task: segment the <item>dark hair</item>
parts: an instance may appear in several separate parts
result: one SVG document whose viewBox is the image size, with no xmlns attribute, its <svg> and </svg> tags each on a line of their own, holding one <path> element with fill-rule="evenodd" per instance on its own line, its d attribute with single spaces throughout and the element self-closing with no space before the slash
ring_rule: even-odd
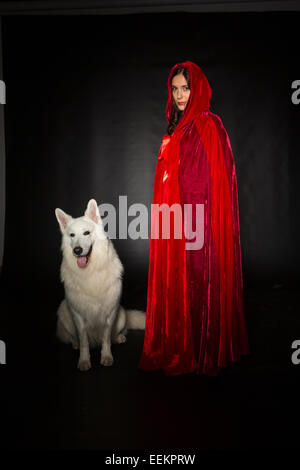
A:
<svg viewBox="0 0 300 470">
<path fill-rule="evenodd" d="M 177 107 L 172 97 L 173 103 L 169 124 L 167 130 L 168 135 L 172 135 L 174 131 L 184 112 L 185 111 L 180 111 Z M 187 69 L 183 67 L 179 67 L 174 70 L 174 71 L 171 78 L 171 85 L 172 83 L 172 79 L 177 75 L 182 74 L 185 78 L 187 82 L 189 87 L 190 87 L 190 79 L 189 74 Z"/>
</svg>

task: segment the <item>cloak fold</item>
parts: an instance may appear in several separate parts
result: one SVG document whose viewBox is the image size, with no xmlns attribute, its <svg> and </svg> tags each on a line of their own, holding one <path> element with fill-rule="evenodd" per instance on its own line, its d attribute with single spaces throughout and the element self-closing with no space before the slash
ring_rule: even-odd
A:
<svg viewBox="0 0 300 470">
<path fill-rule="evenodd" d="M 168 376 L 196 371 L 200 374 L 215 375 L 231 361 L 237 361 L 242 354 L 248 354 L 249 350 L 244 315 L 243 290 L 237 185 L 234 161 L 229 139 L 220 119 L 209 111 L 210 87 L 201 69 L 191 62 L 175 65 L 170 73 L 168 81 L 169 95 L 167 106 L 167 116 L 169 120 L 172 103 L 171 80 L 174 67 L 187 66 L 190 75 L 191 91 L 188 105 L 172 136 L 164 135 L 158 158 L 155 176 L 152 208 L 156 208 L 162 204 L 180 206 L 183 220 L 176 223 L 171 211 L 171 232 L 169 238 L 163 238 L 162 223 L 163 217 L 153 210 L 152 216 L 145 337 L 143 350 L 138 367 L 145 370 L 163 369 Z M 197 240 L 203 237 L 203 246 L 197 249 L 190 249 Z M 197 234 L 193 240 L 187 232 L 186 224 Z M 181 223 L 182 238 L 175 238 Z M 199 218 L 198 204 L 205 210 Z M 188 204 L 192 213 L 184 212 Z"/>
</svg>

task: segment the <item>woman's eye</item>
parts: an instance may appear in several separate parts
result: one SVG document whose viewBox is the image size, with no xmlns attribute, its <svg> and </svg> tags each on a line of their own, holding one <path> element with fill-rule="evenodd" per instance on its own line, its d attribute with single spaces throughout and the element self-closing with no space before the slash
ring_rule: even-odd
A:
<svg viewBox="0 0 300 470">
<path fill-rule="evenodd" d="M 86 236 L 90 234 L 90 232 L 89 231 L 85 231 L 84 234 Z"/>
<path fill-rule="evenodd" d="M 72 233 L 71 232 L 70 237 L 74 237 L 75 235 L 76 234 Z"/>
</svg>

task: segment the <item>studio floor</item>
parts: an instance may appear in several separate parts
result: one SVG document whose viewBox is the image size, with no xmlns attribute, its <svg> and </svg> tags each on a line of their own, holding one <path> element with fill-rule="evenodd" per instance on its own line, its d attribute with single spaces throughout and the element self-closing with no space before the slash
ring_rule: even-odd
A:
<svg viewBox="0 0 300 470">
<path fill-rule="evenodd" d="M 32 301 L 29 293 L 23 298 L 11 297 L 2 285 L 1 300 L 1 335 L 7 345 L 7 365 L 0 365 L 2 402 L 5 419 L 3 427 L 2 449 L 115 449 L 157 450 L 170 449 L 225 450 L 297 448 L 298 442 L 300 365 L 294 365 L 291 360 L 293 341 L 300 338 L 299 297 L 297 286 L 289 287 L 283 283 L 265 287 L 245 288 L 245 307 L 251 354 L 221 371 L 217 377 L 199 376 L 193 374 L 171 377 L 165 376 L 162 371 L 144 372 L 137 367 L 143 344 L 143 331 L 129 331 L 126 343 L 112 346 L 114 361 L 112 368 L 100 366 L 100 354 L 98 350 L 92 350 L 92 369 L 86 373 L 77 370 L 78 352 L 56 340 L 54 333 L 57 294 L 45 291 Z"/>
</svg>

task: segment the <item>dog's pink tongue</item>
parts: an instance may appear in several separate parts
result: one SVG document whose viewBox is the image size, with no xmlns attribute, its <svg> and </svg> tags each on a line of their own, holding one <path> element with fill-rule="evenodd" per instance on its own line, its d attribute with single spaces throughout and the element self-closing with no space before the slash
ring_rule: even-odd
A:
<svg viewBox="0 0 300 470">
<path fill-rule="evenodd" d="M 82 268 L 86 266 L 87 262 L 87 257 L 85 256 L 80 256 L 82 257 L 77 257 L 77 263 L 80 268 Z"/>
</svg>

